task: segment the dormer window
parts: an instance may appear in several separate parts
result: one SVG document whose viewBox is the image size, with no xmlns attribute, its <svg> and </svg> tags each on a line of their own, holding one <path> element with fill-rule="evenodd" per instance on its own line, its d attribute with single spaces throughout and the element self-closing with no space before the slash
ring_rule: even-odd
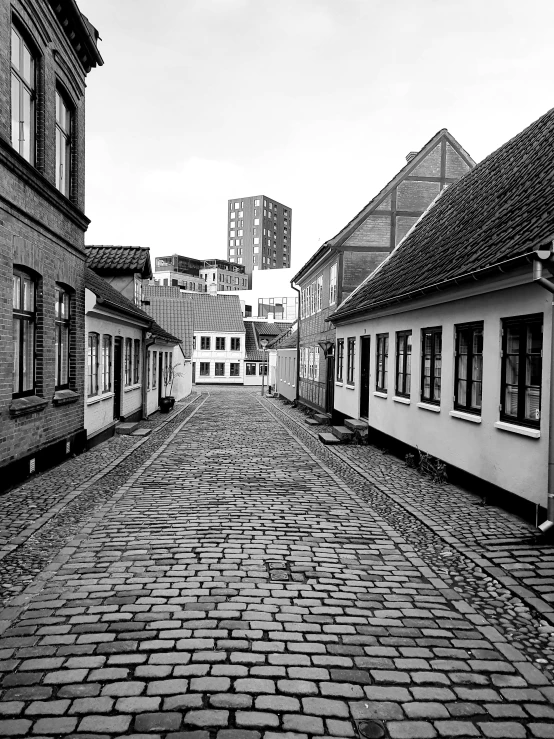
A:
<svg viewBox="0 0 554 739">
<path fill-rule="evenodd" d="M 72 114 L 71 110 L 66 100 L 60 91 L 56 89 L 56 187 L 65 197 L 70 197 L 71 175 L 71 136 Z"/>
<path fill-rule="evenodd" d="M 19 30 L 12 26 L 11 34 L 11 135 L 13 148 L 30 163 L 34 165 L 35 153 L 35 123 L 34 119 L 35 103 L 35 60 L 29 46 L 25 41 Z"/>
</svg>

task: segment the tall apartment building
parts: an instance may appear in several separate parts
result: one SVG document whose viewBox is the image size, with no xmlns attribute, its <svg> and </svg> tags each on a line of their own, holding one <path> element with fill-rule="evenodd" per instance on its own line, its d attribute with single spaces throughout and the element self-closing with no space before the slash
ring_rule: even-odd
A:
<svg viewBox="0 0 554 739">
<path fill-rule="evenodd" d="M 228 222 L 227 245 L 228 260 L 244 266 L 246 273 L 251 274 L 256 270 L 279 269 L 291 267 L 291 247 L 292 209 L 264 195 L 248 197 L 228 200 Z"/>
</svg>

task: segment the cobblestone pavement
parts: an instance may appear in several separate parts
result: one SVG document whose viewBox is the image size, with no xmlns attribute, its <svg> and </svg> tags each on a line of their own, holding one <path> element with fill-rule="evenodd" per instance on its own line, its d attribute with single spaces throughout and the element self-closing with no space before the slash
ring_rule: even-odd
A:
<svg viewBox="0 0 554 739">
<path fill-rule="evenodd" d="M 507 627 L 490 623 L 478 598 L 489 598 L 480 563 L 460 553 L 485 595 L 475 594 L 463 579 L 456 582 L 437 551 L 445 552 L 441 537 L 406 510 L 328 450 L 321 450 L 295 419 L 253 393 L 229 389 L 209 394 L 127 478 L 65 548 L 0 615 L 6 628 L 0 638 L 0 735 L 44 737 L 170 737 L 174 739 L 311 739 L 315 737 L 355 737 L 363 724 L 377 736 L 380 725 L 389 737 L 554 737 L 554 687 L 547 667 L 515 645 Z"/>
</svg>

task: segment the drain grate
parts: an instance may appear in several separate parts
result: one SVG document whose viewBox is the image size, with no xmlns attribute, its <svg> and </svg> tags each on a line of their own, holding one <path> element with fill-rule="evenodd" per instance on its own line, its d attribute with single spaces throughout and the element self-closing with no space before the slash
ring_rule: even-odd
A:
<svg viewBox="0 0 554 739">
<path fill-rule="evenodd" d="M 360 739 L 382 739 L 387 736 L 386 733 L 385 725 L 380 721 L 369 719 L 364 720 L 359 720 L 355 722 Z"/>
</svg>

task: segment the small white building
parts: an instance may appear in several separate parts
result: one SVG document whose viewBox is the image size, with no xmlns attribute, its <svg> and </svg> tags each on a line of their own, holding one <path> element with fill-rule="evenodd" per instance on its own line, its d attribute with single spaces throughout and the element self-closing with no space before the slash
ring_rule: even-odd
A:
<svg viewBox="0 0 554 739">
<path fill-rule="evenodd" d="M 246 318 L 244 322 L 246 333 L 246 352 L 244 370 L 244 384 L 261 386 L 263 377 L 265 387 L 275 387 L 275 375 L 276 353 L 270 349 L 273 342 L 282 334 L 290 329 L 291 324 L 287 322 L 277 322 L 250 319 Z M 264 340 L 266 347 L 265 353 L 263 347 Z"/>
</svg>

